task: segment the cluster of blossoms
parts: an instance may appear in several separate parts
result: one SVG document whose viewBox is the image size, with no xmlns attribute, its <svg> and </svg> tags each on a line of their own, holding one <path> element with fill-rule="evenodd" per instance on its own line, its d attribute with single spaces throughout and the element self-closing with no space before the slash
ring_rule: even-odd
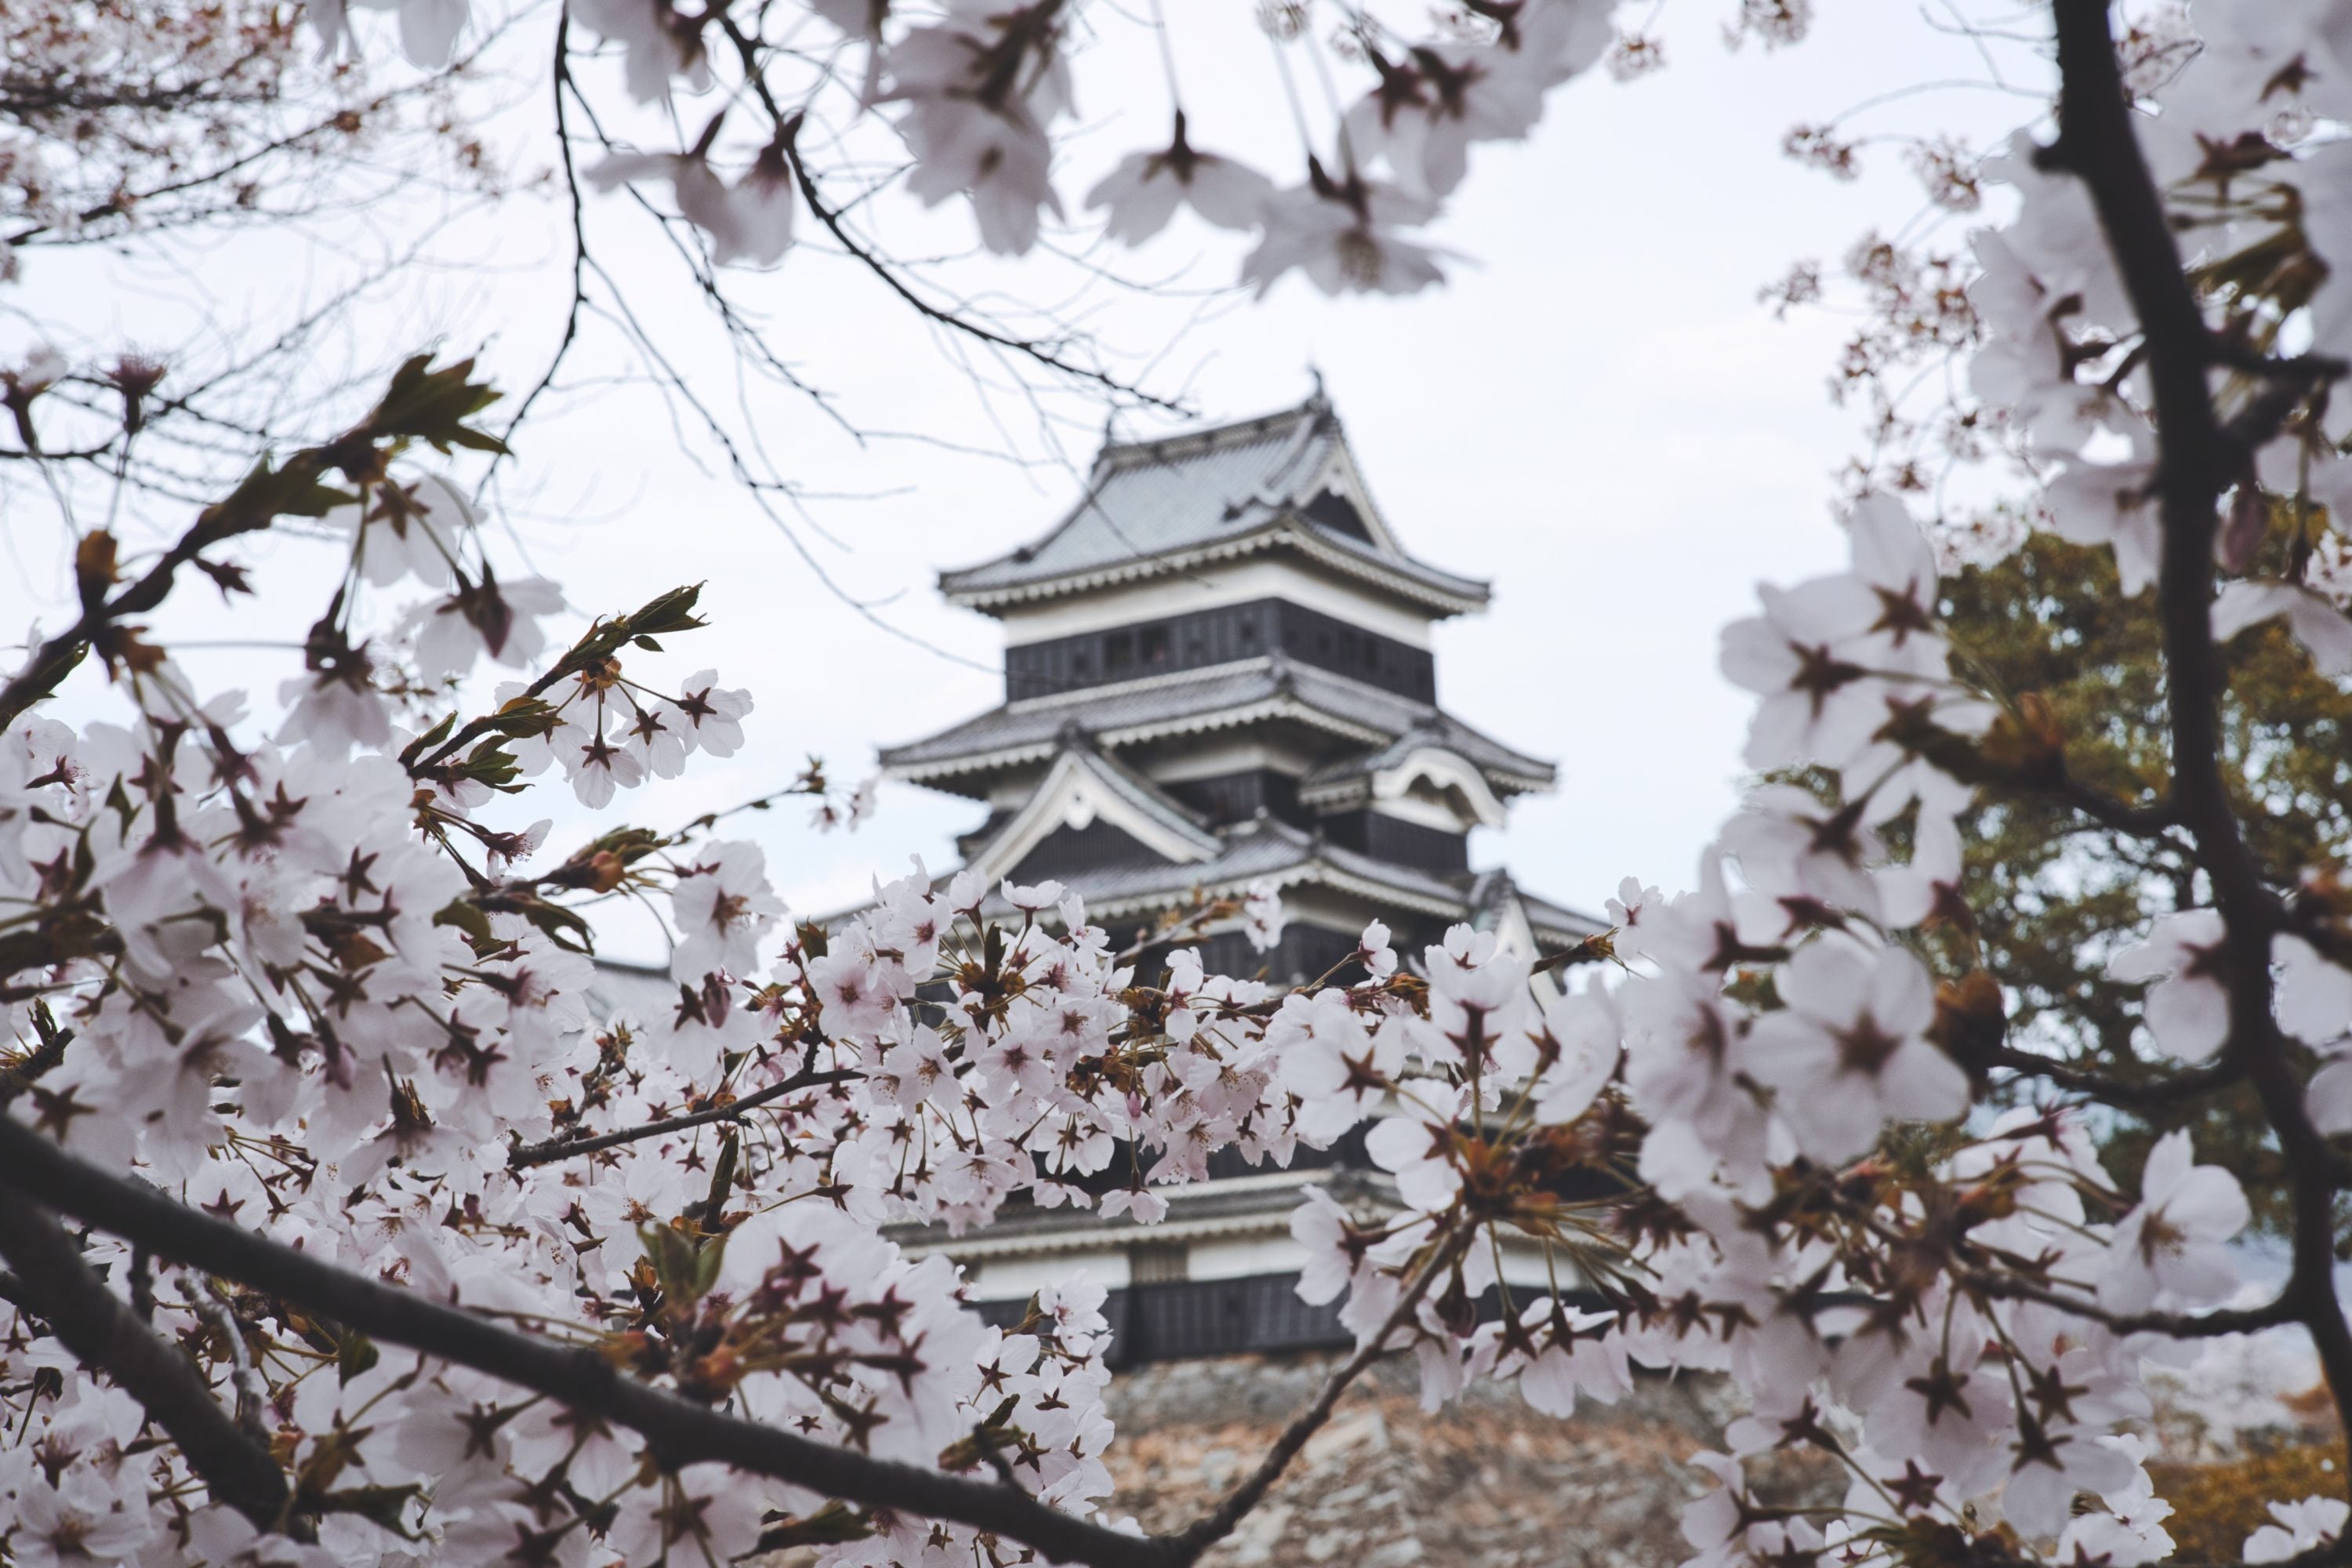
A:
<svg viewBox="0 0 2352 1568">
<path fill-rule="evenodd" d="M 767 123 L 731 174 L 720 141 L 726 110 L 709 119 L 694 144 L 677 152 L 618 151 L 588 171 L 599 187 L 666 181 L 677 213 L 707 235 L 715 262 L 778 263 L 793 242 L 799 205 L 822 199 L 801 158 L 804 126 L 820 121 L 836 137 L 868 114 L 887 119 L 906 157 L 905 189 L 927 205 L 966 200 L 986 249 L 1013 256 L 1032 250 L 1045 222 L 1066 213 L 1054 178 L 1058 138 L 1077 114 L 1073 65 L 1090 27 L 1133 19 L 1073 0 L 951 0 L 936 9 L 893 6 L 885 0 L 812 0 L 747 17 L 658 0 L 573 0 L 569 19 L 622 51 L 626 90 L 637 103 L 670 107 L 674 96 L 729 88 L 757 102 Z M 1261 292 L 1295 269 L 1325 291 L 1411 292 L 1442 279 L 1441 253 L 1416 237 L 1464 177 L 1473 142 L 1522 140 L 1539 120 L 1546 95 L 1610 51 L 1615 0 L 1469 0 L 1435 36 L 1407 44 L 1362 6 L 1269 6 L 1262 19 L 1277 49 L 1305 48 L 1327 79 L 1334 62 L 1369 79 L 1353 102 L 1333 101 L 1332 145 L 1303 151 L 1303 178 L 1287 186 L 1241 159 L 1197 147 L 1180 103 L 1166 143 L 1129 153 L 1087 192 L 1108 237 L 1132 247 L 1154 237 L 1186 206 L 1209 226 L 1257 237 L 1240 275 Z M 378 0 L 397 13 L 409 58 L 428 68 L 447 62 L 467 23 L 467 0 Z M 335 46 L 352 36 L 341 5 L 313 9 Z M 804 37 L 812 24 L 832 37 L 814 46 Z M 843 53 L 865 58 L 863 68 L 841 68 Z M 1317 37 L 1328 22 L 1337 47 Z M 743 73 L 739 89 L 721 68 Z"/>
<path fill-rule="evenodd" d="M 2301 1323 L 2342 1401 L 2352 1401 L 2352 1345 L 2331 1273 L 2352 1110 L 2352 896 L 2336 870 L 2254 864 L 2210 770 L 2213 641 L 2281 616 L 2323 674 L 2342 669 L 2352 630 L 2313 572 L 2343 556 L 2336 500 L 2348 489 L 2325 392 L 2347 369 L 2343 143 L 2317 130 L 2352 118 L 2328 24 L 2242 0 L 2200 9 L 2203 47 L 2130 89 L 2164 106 L 2135 126 L 2097 8 L 2061 12 L 2064 140 L 1984 172 L 2017 191 L 2017 216 L 1978 238 L 1979 375 L 2043 468 L 2042 524 L 2113 548 L 2133 612 L 2163 617 L 2175 718 L 2170 792 L 2117 800 L 2069 777 L 2063 739 L 2028 699 L 1977 689 L 1942 624 L 1936 552 L 1894 499 L 1854 508 L 1848 569 L 1780 590 L 1723 637 L 1724 672 L 1759 698 L 1746 755 L 1765 774 L 1677 897 L 1628 879 L 1604 933 L 1559 954 L 1517 953 L 1467 926 L 1402 957 L 1378 923 L 1334 973 L 1294 990 L 1213 975 L 1171 940 L 1119 951 L 1066 889 L 911 874 L 837 926 L 789 923 L 753 843 L 614 827 L 538 871 L 548 827 L 513 806 L 553 766 L 588 807 L 742 746 L 750 699 L 708 672 L 653 684 L 641 658 L 699 624 L 683 588 L 551 649 L 554 585 L 496 576 L 456 488 L 406 472 L 409 446 L 487 447 L 467 370 L 408 365 L 362 426 L 253 474 L 139 577 L 95 530 L 75 554 L 81 614 L 0 696 L 0 990 L 26 1033 L 0 1079 L 0 1231 L 18 1331 L 0 1344 L 0 1540 L 11 1563 L 646 1564 L 811 1546 L 826 1564 L 1001 1563 L 1063 1542 L 1095 1563 L 1191 1562 L 1217 1525 L 1146 1543 L 1108 1521 L 1101 1292 L 1047 1289 L 1011 1329 L 982 1326 L 950 1262 L 901 1252 L 890 1226 L 985 1227 L 1016 1203 L 1154 1221 L 1221 1150 L 1272 1165 L 1357 1136 L 1388 1182 L 1364 1211 L 1310 1188 L 1294 1217 L 1309 1300 L 1337 1303 L 1366 1363 L 1410 1351 L 1433 1407 L 1490 1378 L 1553 1415 L 1624 1394 L 1637 1366 L 1720 1373 L 1748 1400 L 1685 1523 L 1698 1564 L 2157 1563 L 2172 1550 L 2140 1435 L 2146 1367 L 2210 1334 Z M 2184 1094 L 2245 1078 L 2295 1172 L 2294 1273 L 2276 1297 L 2239 1302 L 2240 1183 L 2173 1131 L 2131 1173 L 2106 1169 L 2087 1135 L 2105 1082 L 2014 1045 L 1967 902 L 1959 816 L 1984 795 L 2044 800 L 2193 847 L 2201 875 L 2174 915 L 2115 938 L 2115 977 L 2147 984 L 2145 1065 Z M 963 7 L 912 26 L 864 1 L 816 8 L 871 57 L 864 100 L 900 106 L 919 196 L 971 195 L 991 245 L 1022 249 L 1053 204 L 1050 131 L 1069 108 L 1064 6 Z M 1307 197 L 1353 216 L 1313 244 L 1355 284 L 1415 275 L 1380 213 L 1423 210 L 1460 178 L 1468 141 L 1524 133 L 1542 92 L 1606 45 L 1589 6 L 1477 4 L 1475 37 L 1402 51 L 1363 34 L 1380 86 L 1349 118 L 1350 147 L 1390 174 L 1313 173 Z M 224 545 L 289 513 L 341 529 L 347 567 L 268 727 L 235 694 L 203 694 L 141 626 L 184 565 L 242 590 Z M 348 1326 L 268 1268 L 290 1257 L 512 1327 L 514 1362 Z M 621 890 L 667 907 L 674 997 L 638 1016 L 597 1004 L 592 900 Z M 661 163 L 688 216 L 747 256 L 772 248 L 797 155 L 785 121 L 762 169 L 724 188 L 697 149 Z M 578 17 L 625 45 L 641 97 L 699 80 L 729 15 L 613 0 Z M 1177 185 L 1213 220 L 1245 207 L 1252 177 L 1189 148 L 1182 132 L 1101 192 L 1124 233 L 1147 232 Z M 275 1483 L 266 1507 L 142 1367 L 109 1363 L 66 1311 L 74 1293 L 120 1317 L 110 1346 L 155 1336 Z M 243 1275 L 183 1266 L 184 1243 L 119 1218 L 153 1193 L 278 1246 Z M 824 1488 L 759 1452 L 648 1438 L 648 1407 L 793 1436 L 869 1481 Z M 1829 1455 L 1849 1479 L 1841 1505 L 1797 1508 L 1749 1487 L 1750 1460 L 1780 1447 Z M 2344 1551 L 2342 1501 L 2279 1502 L 2247 1560 Z M 128 697 L 127 721 L 67 728 L 37 706 L 91 652 Z M 16 1177 L 27 1142 L 131 1194 L 100 1219 Z M 2210 239 L 2207 296 L 2139 265 L 2178 228 Z M 93 1226 L 45 1264 L 25 1214 L 50 1206 Z M 406 0 L 402 19 L 423 48 L 464 21 L 455 0 Z M 523 1364 L 551 1342 L 596 1374 L 566 1398 Z M 1264 888 L 1218 915 L 1270 942 L 1280 901 Z M 523 673 L 467 718 L 466 679 L 487 663 Z M 2141 236 L 2118 189 L 2176 203 Z M 1265 205 L 1266 247 L 1309 223 Z"/>
</svg>

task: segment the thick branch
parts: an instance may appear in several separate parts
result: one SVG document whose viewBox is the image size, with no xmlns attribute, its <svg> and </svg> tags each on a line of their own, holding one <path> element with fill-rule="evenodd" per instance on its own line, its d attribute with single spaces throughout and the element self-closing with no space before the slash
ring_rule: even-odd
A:
<svg viewBox="0 0 2352 1568">
<path fill-rule="evenodd" d="M 2224 679 L 2210 626 L 2217 497 L 2243 464 L 2244 452 L 2219 424 L 2206 382 L 2213 346 L 2135 132 L 2111 34 L 2106 0 L 2055 0 L 2061 133 L 2047 160 L 2084 180 L 2143 331 L 2160 445 L 2156 484 L 2163 533 L 2158 591 L 2177 810 L 2197 845 L 2226 929 L 2221 968 L 2230 994 L 2229 1054 L 2252 1079 L 2293 1173 L 2293 1267 L 2284 1293 L 2312 1336 L 2341 1420 L 2352 1426 L 2352 1341 L 2335 1285 L 2335 1205 L 2347 1164 L 2310 1121 L 2302 1087 L 2273 1020 L 2269 942 L 2284 916 L 2234 820 L 2224 780 L 2220 701 Z"/>
<path fill-rule="evenodd" d="M 262 1531 L 289 1531 L 294 1525 L 284 1517 L 290 1491 L 285 1474 L 265 1447 L 256 1443 L 225 1411 L 202 1376 L 182 1353 L 146 1327 L 102 1283 L 53 1217 L 21 1194 L 0 1191 L 0 1254 L 13 1268 L 14 1299 L 46 1321 L 51 1332 L 87 1366 L 103 1373 L 141 1404 L 151 1419 L 170 1435 L 190 1467 L 215 1499 L 235 1508 Z"/>
<path fill-rule="evenodd" d="M 2212 551 L 2218 496 L 2231 479 L 2230 447 L 2216 416 L 2206 380 L 2212 342 L 2137 136 L 2109 27 L 2106 0 L 2058 0 L 2054 7 L 2061 77 L 2059 140 L 2043 153 L 2046 163 L 2076 174 L 2087 187 L 2114 261 L 2141 323 L 2160 446 L 2156 485 L 2163 528 L 2159 598 L 2171 731 L 2175 814 L 2195 837 L 2225 912 L 2234 901 L 2251 908 L 2271 902 L 2231 815 L 2224 781 L 2219 701 L 2225 678 L 2211 640 Z"/>
<path fill-rule="evenodd" d="M 369 1335 L 477 1370 L 636 1431 L 663 1464 L 674 1467 L 709 1460 L 795 1484 L 842 1500 L 953 1521 L 1032 1545 L 1055 1561 L 1104 1568 L 1180 1568 L 1192 1558 L 1173 1541 L 1128 1535 L 1062 1512 L 1017 1489 L 867 1456 L 711 1409 L 621 1375 L 598 1352 L 530 1335 L 407 1290 L 387 1287 L 179 1204 L 164 1194 L 79 1160 L 18 1123 L 0 1118 L 0 1185 L 147 1247 L 154 1255 L 249 1285 Z"/>
</svg>

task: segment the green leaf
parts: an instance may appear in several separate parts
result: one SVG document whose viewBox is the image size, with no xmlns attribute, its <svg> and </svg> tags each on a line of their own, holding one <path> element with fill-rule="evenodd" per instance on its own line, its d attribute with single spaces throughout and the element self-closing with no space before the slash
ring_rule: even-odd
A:
<svg viewBox="0 0 2352 1568">
<path fill-rule="evenodd" d="M 534 926 L 566 951 L 586 954 L 593 953 L 593 930 L 585 919 L 572 910 L 534 898 L 518 898 L 513 908 Z"/>
<path fill-rule="evenodd" d="M 419 754 L 441 743 L 454 729 L 457 715 L 453 711 L 446 714 L 414 742 L 411 749 Z"/>
<path fill-rule="evenodd" d="M 727 1238 L 722 1236 L 704 1243 L 696 1258 L 691 1277 L 693 1285 L 693 1298 L 698 1300 L 706 1295 L 716 1285 L 722 1265 Z"/>
<path fill-rule="evenodd" d="M 202 545 L 267 526 L 278 516 L 320 517 L 335 507 L 356 502 L 356 495 L 320 482 L 320 459 L 316 453 L 304 453 L 283 468 L 274 468 L 267 457 L 260 458 L 228 496 L 200 511 L 191 536 Z"/>
<path fill-rule="evenodd" d="M 478 952 L 498 944 L 486 912 L 462 897 L 452 900 L 433 916 L 433 924 L 455 928 L 467 937 Z"/>
<path fill-rule="evenodd" d="M 322 1513 L 340 1513 L 359 1516 L 406 1541 L 421 1539 L 408 1529 L 404 1521 L 409 1504 L 422 1498 L 422 1487 L 413 1483 L 397 1486 L 366 1486 L 341 1489 L 308 1498 L 309 1505 Z"/>
<path fill-rule="evenodd" d="M 526 738 L 549 734 L 557 726 L 560 716 L 556 709 L 538 698 L 518 697 L 504 705 L 488 721 L 499 732 L 511 738 Z"/>
<path fill-rule="evenodd" d="M 761 1552 L 780 1552 L 793 1547 L 843 1543 L 869 1538 L 874 1533 L 865 1515 L 843 1503 L 833 1500 L 808 1517 L 784 1516 L 763 1530 L 756 1547 Z"/>
<path fill-rule="evenodd" d="M 697 584 L 673 589 L 650 601 L 633 615 L 625 618 L 629 635 L 633 637 L 695 629 L 709 624 L 694 614 L 702 584 Z"/>
<path fill-rule="evenodd" d="M 470 357 L 436 370 L 428 368 L 431 355 L 420 354 L 407 361 L 394 373 L 385 395 L 369 417 L 364 429 L 376 439 L 406 437 L 425 440 L 446 455 L 453 446 L 497 453 L 507 451 L 502 441 L 463 423 L 499 399 L 499 395 L 489 384 L 471 380 L 474 362 Z"/>
<path fill-rule="evenodd" d="M 354 1329 L 343 1328 L 339 1331 L 337 1363 L 340 1384 L 348 1384 L 352 1378 L 373 1369 L 381 1361 L 380 1353 L 371 1340 Z"/>
</svg>

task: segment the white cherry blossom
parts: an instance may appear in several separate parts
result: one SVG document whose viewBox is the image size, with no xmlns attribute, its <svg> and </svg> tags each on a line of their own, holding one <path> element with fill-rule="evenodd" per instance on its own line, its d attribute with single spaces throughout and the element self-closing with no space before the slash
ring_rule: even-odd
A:
<svg viewBox="0 0 2352 1568">
<path fill-rule="evenodd" d="M 2225 932 L 2220 913 L 2211 910 L 2196 910 L 2160 918 L 2152 926 L 2147 941 L 2121 949 L 2107 963 L 2109 976 L 2129 984 L 2155 980 L 2146 997 L 2145 1018 L 2158 1047 L 2188 1061 L 2204 1061 L 2220 1049 L 2229 1034 L 2229 998 L 2220 969 Z"/>
<path fill-rule="evenodd" d="M 2116 1310 L 2137 1311 L 2154 1306 L 2186 1307 L 2208 1305 L 2227 1296 L 2237 1281 L 2239 1269 L 2227 1244 L 2247 1225 L 2251 1212 L 2236 1178 L 2220 1166 L 2195 1164 L 2189 1131 L 2180 1129 L 2156 1141 L 2141 1174 L 2140 1201 L 2116 1226 L 2099 1285 L 2100 1301 Z"/>
<path fill-rule="evenodd" d="M 1874 1141 L 1880 1125 L 1890 1120 L 1945 1121 L 1964 1111 L 1969 1096 L 1966 1076 L 1924 1035 L 1935 1015 L 1932 982 L 1918 959 L 1897 948 L 1870 952 L 1827 937 L 1806 944 L 1779 973 L 1777 982 L 1785 1008 L 1759 1019 L 1752 1037 L 1758 1073 L 1780 1090 L 1777 1110 L 1790 1121 L 1808 1154 L 1836 1162 L 1860 1152 Z"/>
</svg>

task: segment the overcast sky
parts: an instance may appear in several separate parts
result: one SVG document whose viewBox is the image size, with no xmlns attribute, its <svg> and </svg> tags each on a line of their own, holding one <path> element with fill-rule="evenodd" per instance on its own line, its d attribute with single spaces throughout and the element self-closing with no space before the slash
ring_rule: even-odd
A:
<svg viewBox="0 0 2352 1568">
<path fill-rule="evenodd" d="M 1295 404 L 1318 367 L 1403 545 L 1443 567 L 1495 580 L 1491 610 L 1439 630 L 1439 700 L 1466 721 L 1561 766 L 1558 793 L 1520 803 L 1507 834 L 1484 834 L 1475 853 L 1549 897 L 1594 910 L 1625 873 L 1678 887 L 1733 798 L 1746 703 L 1715 671 L 1716 629 L 1748 607 L 1758 578 L 1794 579 L 1843 559 L 1830 506 L 1857 429 L 1824 389 L 1847 320 L 1822 311 L 1776 321 L 1757 292 L 1801 256 L 1833 262 L 1864 227 L 1899 228 L 1921 213 L 1919 191 L 1892 148 L 1866 153 L 1864 178 L 1840 184 L 1782 158 L 1780 135 L 1892 88 L 1957 80 L 1864 113 L 1852 129 L 1997 134 L 2034 107 L 1990 89 L 1978 52 L 1907 7 L 1852 0 L 1826 5 L 1811 42 L 1791 50 L 1727 52 L 1718 36 L 1727 4 L 1689 0 L 1662 17 L 1669 69 L 1623 86 L 1597 70 L 1561 92 L 1531 143 L 1480 149 L 1438 238 L 1463 256 L 1447 288 L 1408 300 L 1325 300 L 1294 277 L 1257 304 L 1213 293 L 1239 260 L 1230 237 L 1183 229 L 1122 266 L 1175 296 L 1097 289 L 1086 322 L 1214 421 Z M 711 628 L 679 642 L 677 673 L 710 664 L 761 699 L 743 755 L 696 770 L 652 818 L 664 824 L 772 788 L 814 752 L 846 781 L 871 771 L 874 747 L 925 734 L 999 700 L 997 625 L 938 601 L 932 574 L 1006 550 L 1048 527 L 1075 495 L 1096 435 L 1069 433 L 1058 456 L 1021 399 L 981 396 L 899 306 L 840 258 L 798 251 L 777 272 L 735 279 L 776 347 L 863 427 L 921 432 L 974 451 L 892 439 L 855 444 L 792 395 L 740 384 L 689 300 L 645 282 L 646 319 L 678 322 L 677 363 L 712 404 L 746 409 L 768 457 L 811 489 L 873 498 L 814 503 L 797 537 L 873 616 L 952 657 L 895 637 L 818 586 L 790 542 L 642 387 L 584 388 L 554 401 L 504 493 L 516 540 L 583 611 L 625 609 L 671 581 L 707 578 Z M 528 195 L 451 232 L 438 270 L 370 321 L 389 341 L 483 348 L 503 383 L 527 384 L 562 321 L 564 216 L 558 203 Z M 181 279 L 35 258 L 18 303 L 69 310 L 89 342 L 118 331 L 153 343 L 183 333 L 189 300 L 209 294 L 217 320 L 240 321 L 316 282 L 316 266 L 280 249 L 234 246 L 197 258 Z M 848 838 L 803 831 L 798 810 L 750 820 L 790 901 L 803 914 L 842 905 L 919 853 L 937 870 L 977 805 L 894 784 L 875 820 Z M 1180 67 L 1196 141 L 1287 168 L 1298 155 L 1265 58 L 1240 5 L 1177 6 Z M 1060 185 L 1073 203 L 1108 159 L 1160 133 L 1167 109 L 1156 66 L 1110 39 L 1107 71 L 1079 71 L 1087 130 Z M 60 620 L 68 598 L 59 532 L 20 498 L 5 530 L 22 572 L 0 582 L 0 626 Z M 657 243 L 611 202 L 595 213 L 599 250 L 630 280 L 663 278 Z M 224 647 L 185 655 L 205 680 L 273 688 L 284 657 Z M 262 548 L 271 582 L 317 584 L 324 554 L 313 545 Z M 628 369 L 594 324 L 583 372 Z M 988 275 L 1009 289 L 1068 275 L 1013 267 Z M 932 227 L 898 221 L 904 244 L 960 232 L 958 213 Z M 192 602 L 176 625 L 219 637 L 226 623 Z M 535 115 L 526 105 L 499 123 L 524 143 Z M 72 695 L 75 712 L 102 708 L 87 678 Z M 550 20 L 524 17 L 530 62 Z M 1130 417 L 1127 436 L 1176 427 Z"/>
</svg>

